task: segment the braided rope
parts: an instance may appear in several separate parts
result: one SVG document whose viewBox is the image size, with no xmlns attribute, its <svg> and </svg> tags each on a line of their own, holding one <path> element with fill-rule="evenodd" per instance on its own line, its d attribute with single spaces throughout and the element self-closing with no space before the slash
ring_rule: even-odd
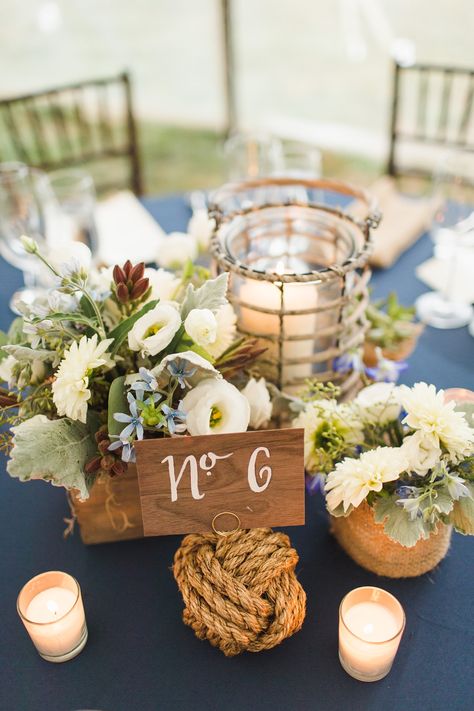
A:
<svg viewBox="0 0 474 711">
<path fill-rule="evenodd" d="M 206 639 L 228 656 L 234 656 L 244 651 L 256 652 L 274 647 L 301 628 L 305 615 L 306 595 L 296 577 L 294 570 L 299 558 L 286 535 L 266 528 L 239 530 L 225 535 L 207 534 L 192 534 L 185 537 L 175 555 L 173 572 L 184 601 L 183 622 L 192 628 L 199 639 Z"/>
</svg>

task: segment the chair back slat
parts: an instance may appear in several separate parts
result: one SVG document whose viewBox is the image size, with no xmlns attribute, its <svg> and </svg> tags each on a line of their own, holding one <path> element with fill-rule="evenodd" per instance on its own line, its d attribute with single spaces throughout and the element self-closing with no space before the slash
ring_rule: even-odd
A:
<svg viewBox="0 0 474 711">
<path fill-rule="evenodd" d="M 467 140 L 468 129 L 472 118 L 472 111 L 474 100 L 474 73 L 470 75 L 468 85 L 466 91 L 463 109 L 459 123 L 458 134 L 458 141 L 462 146 Z"/>
<path fill-rule="evenodd" d="M 2 155 L 1 160 L 20 160 L 38 169 L 51 170 L 90 164 L 99 190 L 110 183 L 110 175 L 117 174 L 117 160 L 129 164 L 128 176 L 117 187 L 128 185 L 137 195 L 142 193 L 141 169 L 129 74 L 125 72 L 115 77 L 81 82 L 21 96 L 0 100 L 0 134 L 3 130 L 10 147 L 7 155 Z M 119 99 L 113 103 L 114 96 Z M 7 143 L 2 139 L 0 145 Z"/>
<path fill-rule="evenodd" d="M 422 176 L 430 176 L 443 150 L 450 149 L 467 152 L 474 152 L 474 113 L 472 107 L 474 100 L 474 69 L 470 69 L 419 64 L 404 66 L 394 63 L 394 82 L 390 128 L 390 144 L 387 171 L 390 175 L 415 174 Z"/>
</svg>

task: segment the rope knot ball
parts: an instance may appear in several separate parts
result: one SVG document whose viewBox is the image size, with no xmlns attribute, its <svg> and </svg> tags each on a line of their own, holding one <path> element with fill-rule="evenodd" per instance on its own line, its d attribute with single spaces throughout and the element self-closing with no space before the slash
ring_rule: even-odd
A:
<svg viewBox="0 0 474 711">
<path fill-rule="evenodd" d="M 226 535 L 212 534 L 192 534 L 185 537 L 175 555 L 173 572 L 184 601 L 183 621 L 192 628 L 199 639 L 206 639 L 228 656 L 234 656 L 244 651 L 256 652 L 272 648 L 301 628 L 305 615 L 306 595 L 294 572 L 299 558 L 287 535 L 267 528 L 237 530 Z"/>
</svg>

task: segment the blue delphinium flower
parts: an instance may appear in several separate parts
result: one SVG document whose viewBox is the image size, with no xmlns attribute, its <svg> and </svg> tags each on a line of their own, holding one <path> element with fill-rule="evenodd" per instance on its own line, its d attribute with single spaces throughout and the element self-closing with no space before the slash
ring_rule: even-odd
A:
<svg viewBox="0 0 474 711">
<path fill-rule="evenodd" d="M 143 419 L 138 412 L 137 403 L 134 397 L 131 393 L 127 393 L 127 399 L 129 404 L 130 414 L 122 413 L 114 413 L 114 419 L 119 422 L 127 423 L 127 426 L 120 432 L 119 436 L 122 441 L 127 441 L 134 433 L 139 440 L 143 439 L 144 432 L 143 423 Z"/>
<path fill-rule="evenodd" d="M 177 378 L 180 387 L 184 389 L 187 385 L 189 388 L 189 384 L 185 379 L 191 377 L 196 373 L 197 368 L 189 364 L 186 360 L 182 359 L 178 359 L 178 360 L 170 362 L 167 366 L 168 371 L 173 377 Z"/>
<path fill-rule="evenodd" d="M 394 383 L 398 381 L 401 372 L 402 372 L 408 368 L 408 364 L 404 361 L 395 361 L 385 358 L 379 354 L 379 358 L 376 366 L 366 368 L 367 375 L 376 382 L 389 382 Z"/>
<path fill-rule="evenodd" d="M 325 479 L 324 475 L 320 474 L 314 475 L 306 475 L 305 480 L 305 484 L 307 493 L 311 495 L 315 494 L 319 491 L 323 493 L 324 491 L 324 483 Z"/>
<path fill-rule="evenodd" d="M 175 420 L 181 420 L 181 423 L 185 423 L 184 422 L 186 418 L 186 413 L 178 409 L 174 409 L 170 407 L 164 403 L 161 407 L 161 410 L 165 417 L 166 425 L 170 433 L 173 434 L 184 431 L 186 428 L 184 424 L 175 423 Z M 159 428 L 162 424 L 160 422 Z"/>
<path fill-rule="evenodd" d="M 111 435 L 111 438 L 116 438 L 116 441 L 111 443 L 108 448 L 109 451 L 113 451 L 122 448 L 122 453 L 121 458 L 123 462 L 130 463 L 136 463 L 136 456 L 134 447 L 132 443 L 128 440 L 122 441 L 119 437 L 115 435 Z"/>
<path fill-rule="evenodd" d="M 131 390 L 132 389 L 136 391 L 136 395 L 139 400 L 143 400 L 144 394 L 146 392 L 153 392 L 158 389 L 158 383 L 155 377 L 152 372 L 143 367 L 142 366 L 139 370 L 140 379 L 136 380 L 131 386 Z"/>
<path fill-rule="evenodd" d="M 347 373 L 351 371 L 360 372 L 364 372 L 364 364 L 362 358 L 361 352 L 357 350 L 351 350 L 346 353 L 344 353 L 334 359 L 332 366 L 335 371 L 341 373 Z"/>
</svg>

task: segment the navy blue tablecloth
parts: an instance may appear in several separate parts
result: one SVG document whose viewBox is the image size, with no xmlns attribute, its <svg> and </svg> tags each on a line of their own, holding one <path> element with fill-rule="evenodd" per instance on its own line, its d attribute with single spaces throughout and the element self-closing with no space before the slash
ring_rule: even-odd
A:
<svg viewBox="0 0 474 711">
<path fill-rule="evenodd" d="M 472 654 L 474 637 L 472 621 L 474 542 L 456 533 L 449 554 L 437 570 L 418 579 L 397 581 L 377 578 L 354 564 L 330 537 L 326 515 L 319 496 L 307 499 L 307 526 L 287 529 L 301 557 L 297 572 L 308 596 L 307 615 L 302 631 L 271 651 L 228 659 L 205 642 L 200 642 L 181 621 L 182 603 L 170 570 L 180 537 L 167 537 L 91 547 L 82 546 L 78 533 L 63 541 L 63 518 L 69 514 L 64 492 L 39 481 L 22 484 L 7 477 L 3 461 L 0 476 L 0 568 L 2 581 L 0 597 L 0 709 L 7 711 L 71 711 L 75 709 L 100 709 L 104 711 L 297 711 L 301 710 L 362 711 L 468 711 L 474 707 Z M 366 684 L 351 679 L 340 667 L 337 655 L 338 609 L 341 598 L 353 587 L 377 583 L 398 596 L 408 616 L 406 630 L 392 673 L 379 683 Z M 89 642 L 80 656 L 62 665 L 48 664 L 37 655 L 15 612 L 18 591 L 31 576 L 48 569 L 65 570 L 81 582 L 89 629 Z M 474 389 L 474 342 L 465 329 L 441 332 L 427 328 L 403 378 L 408 384 L 424 378 L 440 387 L 462 386 Z M 377 296 L 396 288 L 402 301 L 409 302 L 425 289 L 414 277 L 414 267 L 430 255 L 432 247 L 425 236 L 391 270 L 374 274 L 373 285 Z M 180 196 L 144 202 L 166 231 L 184 228 L 190 214 Z M 21 281 L 19 273 L 0 261 L 0 328 L 9 323 L 8 297 Z"/>
</svg>

